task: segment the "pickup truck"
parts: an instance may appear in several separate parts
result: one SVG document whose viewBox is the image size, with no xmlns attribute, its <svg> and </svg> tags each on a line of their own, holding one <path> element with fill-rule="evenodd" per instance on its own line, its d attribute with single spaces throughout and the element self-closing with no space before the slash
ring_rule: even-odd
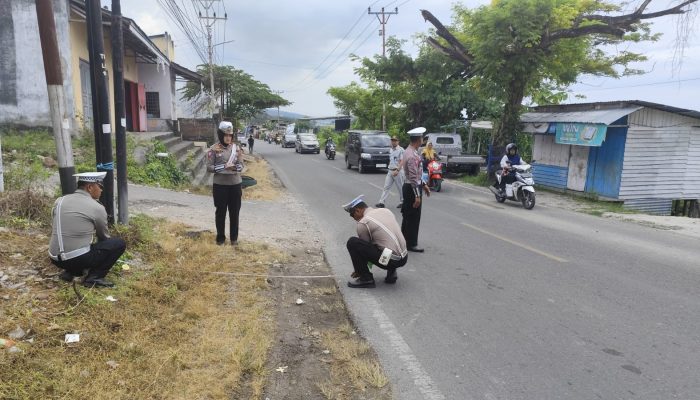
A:
<svg viewBox="0 0 700 400">
<path fill-rule="evenodd" d="M 478 175 L 481 166 L 485 163 L 484 157 L 476 154 L 466 154 L 462 152 L 462 143 L 461 136 L 456 133 L 449 133 L 439 132 L 437 133 L 428 133 L 424 135 L 424 139 L 433 143 L 433 147 L 440 158 L 445 167 L 446 172 L 465 172 L 471 175 Z"/>
</svg>

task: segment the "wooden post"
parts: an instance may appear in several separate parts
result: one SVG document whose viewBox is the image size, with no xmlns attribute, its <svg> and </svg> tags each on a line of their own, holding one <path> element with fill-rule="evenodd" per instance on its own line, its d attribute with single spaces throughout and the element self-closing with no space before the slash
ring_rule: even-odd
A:
<svg viewBox="0 0 700 400">
<path fill-rule="evenodd" d="M 38 24 L 50 110 L 53 131 L 57 152 L 57 158 L 62 194 L 66 195 L 74 192 L 76 187 L 76 181 L 73 175 L 75 171 L 70 133 L 70 119 L 65 106 L 65 97 L 55 24 L 52 2 L 51 0 L 36 0 L 36 6 L 37 20 Z"/>
<path fill-rule="evenodd" d="M 115 114 L 115 125 L 117 172 L 118 204 L 118 212 L 117 221 L 122 224 L 128 224 L 129 215 L 128 208 L 127 160 L 126 127 L 124 91 L 123 41 L 122 20 L 120 0 L 112 0 L 112 9 L 111 34 L 113 58 L 113 82 Z"/>
</svg>

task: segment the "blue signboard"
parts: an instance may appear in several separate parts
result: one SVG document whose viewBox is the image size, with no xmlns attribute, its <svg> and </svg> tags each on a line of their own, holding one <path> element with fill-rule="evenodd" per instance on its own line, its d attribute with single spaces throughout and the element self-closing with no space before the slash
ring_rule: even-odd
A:
<svg viewBox="0 0 700 400">
<path fill-rule="evenodd" d="M 607 125 L 603 124 L 564 123 L 556 123 L 556 143 L 563 144 L 587 146 L 601 146 L 606 136 Z"/>
</svg>

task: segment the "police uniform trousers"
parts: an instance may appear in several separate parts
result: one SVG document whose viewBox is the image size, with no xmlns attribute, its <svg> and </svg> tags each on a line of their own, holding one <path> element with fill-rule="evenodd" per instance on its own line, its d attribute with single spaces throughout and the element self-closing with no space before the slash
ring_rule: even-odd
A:
<svg viewBox="0 0 700 400">
<path fill-rule="evenodd" d="M 351 237 L 348 240 L 346 245 L 352 261 L 355 273 L 356 271 L 361 278 L 370 278 L 372 275 L 367 264 L 370 262 L 380 268 L 388 270 L 395 269 L 404 266 L 407 261 L 407 256 L 399 260 L 391 259 L 386 267 L 379 264 L 379 258 L 381 257 L 382 251 L 379 247 L 372 243 L 366 241 L 357 237 Z"/>
<path fill-rule="evenodd" d="M 403 216 L 401 230 L 406 242 L 408 248 L 416 247 L 418 244 L 418 235 L 421 215 L 422 203 L 422 187 L 418 188 L 421 198 L 421 202 L 418 208 L 414 208 L 413 205 L 416 198 L 414 191 L 410 183 L 404 183 L 402 189 L 404 202 L 402 203 L 401 212 Z"/>
<path fill-rule="evenodd" d="M 126 248 L 126 244 L 124 240 L 120 238 L 109 238 L 92 244 L 89 252 L 74 258 L 66 260 L 51 260 L 53 264 L 60 268 L 65 270 L 75 276 L 82 276 L 84 270 L 88 270 L 87 279 L 100 279 L 105 277 L 109 271 L 124 252 Z"/>
<path fill-rule="evenodd" d="M 229 212 L 230 240 L 233 242 L 238 240 L 239 223 L 239 215 L 241 207 L 242 189 L 242 184 L 230 185 L 225 185 L 213 184 L 213 193 L 215 209 L 215 222 L 217 234 L 216 240 L 220 243 L 225 241 L 225 231 L 226 213 Z"/>
</svg>

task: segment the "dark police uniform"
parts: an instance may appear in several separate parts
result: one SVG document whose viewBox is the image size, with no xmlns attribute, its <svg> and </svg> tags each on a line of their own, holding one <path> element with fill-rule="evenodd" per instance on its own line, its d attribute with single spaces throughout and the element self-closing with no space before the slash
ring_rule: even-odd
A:
<svg viewBox="0 0 700 400">
<path fill-rule="evenodd" d="M 413 147 L 409 145 L 404 154 L 404 171 L 406 179 L 402 187 L 403 197 L 404 200 L 401 209 L 403 216 L 401 230 L 405 238 L 407 246 L 409 250 L 416 247 L 418 243 L 418 235 L 421 215 L 423 186 L 422 177 L 421 156 Z M 422 198 L 419 207 L 415 208 L 413 206 L 416 198 Z"/>
</svg>

